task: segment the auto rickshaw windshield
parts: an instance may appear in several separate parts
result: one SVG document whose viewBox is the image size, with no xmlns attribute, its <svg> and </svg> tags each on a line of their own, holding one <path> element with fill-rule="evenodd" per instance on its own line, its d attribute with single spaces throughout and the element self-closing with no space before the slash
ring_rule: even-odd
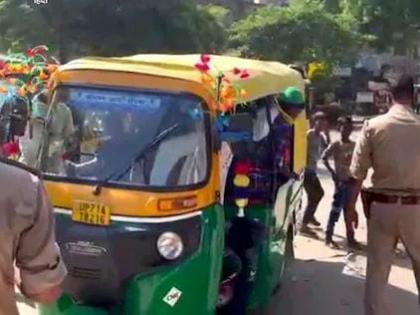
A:
<svg viewBox="0 0 420 315">
<path fill-rule="evenodd" d="M 41 167 L 46 175 L 52 177 L 63 177 L 71 181 L 98 183 L 109 177 L 106 183 L 138 186 L 165 187 L 197 185 L 205 181 L 209 172 L 209 149 L 207 133 L 210 118 L 205 112 L 200 98 L 186 94 L 174 94 L 162 92 L 156 92 L 80 87 L 63 87 L 57 89 L 53 96 L 48 124 L 48 134 L 42 143 Z M 178 126 L 147 151 L 140 159 L 136 159 L 137 155 L 150 145 L 158 135 L 174 125 Z M 115 178 L 111 175 L 127 168 L 127 170 Z"/>
</svg>

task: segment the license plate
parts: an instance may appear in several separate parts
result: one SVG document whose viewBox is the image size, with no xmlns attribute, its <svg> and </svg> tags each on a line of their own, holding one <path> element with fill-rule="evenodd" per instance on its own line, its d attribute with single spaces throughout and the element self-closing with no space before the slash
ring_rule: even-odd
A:
<svg viewBox="0 0 420 315">
<path fill-rule="evenodd" d="M 99 225 L 106 226 L 110 224 L 111 211 L 109 207 L 102 204 L 92 202 L 82 201 L 74 201 L 74 207 L 72 213 L 72 220 L 76 222 L 94 225 Z"/>
</svg>

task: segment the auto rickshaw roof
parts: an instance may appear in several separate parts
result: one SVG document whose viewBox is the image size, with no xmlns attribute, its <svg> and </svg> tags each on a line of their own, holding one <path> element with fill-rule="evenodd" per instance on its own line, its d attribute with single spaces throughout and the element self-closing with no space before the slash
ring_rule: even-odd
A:
<svg viewBox="0 0 420 315">
<path fill-rule="evenodd" d="M 288 66 L 278 62 L 255 60 L 235 57 L 214 55 L 209 55 L 210 59 L 209 65 L 217 72 L 221 72 L 234 83 L 238 85 L 246 91 L 246 96 L 243 97 L 241 101 L 251 101 L 269 95 L 275 95 L 280 93 L 288 87 L 293 86 L 299 89 L 303 92 L 305 83 L 303 79 L 299 73 Z M 195 66 L 200 60 L 201 55 L 196 54 L 184 55 L 143 54 L 133 56 L 108 58 L 94 57 L 89 57 L 72 61 L 65 65 L 60 67 L 60 71 L 77 70 L 95 70 L 106 71 L 127 72 L 178 79 L 194 82 L 198 84 L 202 84 L 202 76 Z M 246 79 L 242 79 L 231 71 L 235 68 L 238 68 L 242 70 L 246 70 L 250 76 Z"/>
</svg>

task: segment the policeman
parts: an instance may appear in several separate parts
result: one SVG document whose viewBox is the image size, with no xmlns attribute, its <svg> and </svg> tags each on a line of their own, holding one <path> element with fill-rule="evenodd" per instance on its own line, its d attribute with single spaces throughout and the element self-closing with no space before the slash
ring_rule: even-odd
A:
<svg viewBox="0 0 420 315">
<path fill-rule="evenodd" d="M 391 99 L 392 103 L 388 112 L 366 122 L 356 145 L 350 169 L 353 179 L 346 211 L 347 219 L 357 227 L 358 217 L 355 208 L 356 201 L 364 180 L 369 169 L 373 167 L 372 186 L 369 190 L 368 198 L 371 202 L 368 211 L 368 247 L 367 252 L 368 260 L 365 299 L 365 315 L 380 315 L 389 314 L 386 306 L 384 294 L 388 279 L 396 245 L 399 240 L 403 242 L 412 261 L 418 287 L 420 288 L 420 147 L 420 119 L 415 114 L 412 108 L 413 94 L 413 81 L 412 77 L 397 70 L 390 82 Z"/>
<path fill-rule="evenodd" d="M 62 261 L 59 249 L 55 241 L 53 215 L 46 193 L 38 176 L 25 170 L 26 166 L 1 157 L 0 162 L 0 267 L 0 315 L 7 315 L 18 314 L 15 296 L 15 285 L 17 285 L 24 296 L 33 301 L 46 304 L 54 302 L 61 294 L 60 286 L 66 275 L 66 269 Z M 14 115 L 18 112 L 11 101 L 7 112 Z M 15 274 L 15 267 L 15 263 L 20 274 Z M 8 128 L 2 128 L 9 134 Z M 14 125 L 8 123 L 9 127 Z"/>
</svg>

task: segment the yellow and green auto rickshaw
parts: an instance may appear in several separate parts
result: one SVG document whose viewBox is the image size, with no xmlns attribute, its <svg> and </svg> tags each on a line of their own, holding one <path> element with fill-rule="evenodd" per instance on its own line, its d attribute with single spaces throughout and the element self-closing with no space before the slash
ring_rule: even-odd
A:
<svg viewBox="0 0 420 315">
<path fill-rule="evenodd" d="M 304 81 L 298 72 L 283 64 L 230 57 L 189 55 L 139 55 L 125 58 L 85 58 L 63 65 L 53 77 L 48 109 L 36 147 L 37 167 L 41 168 L 56 218 L 56 235 L 68 272 L 63 295 L 55 305 L 40 305 L 40 313 L 44 315 L 84 314 L 183 315 L 238 314 L 267 306 L 281 281 L 288 258 L 293 255 L 293 240 L 302 192 L 302 175 L 306 160 L 306 135 L 307 122 L 304 110 L 293 122 L 281 109 L 276 97 L 288 87 L 293 86 L 303 92 Z M 276 164 L 265 164 L 271 153 L 272 140 L 269 136 L 274 120 L 272 115 L 280 115 L 293 126 L 289 177 L 277 180 Z M 252 196 L 244 189 L 237 195 L 237 187 L 254 189 Z M 244 176 L 241 170 L 248 169 L 249 176 Z M 215 69 L 213 78 L 207 67 Z"/>
</svg>

